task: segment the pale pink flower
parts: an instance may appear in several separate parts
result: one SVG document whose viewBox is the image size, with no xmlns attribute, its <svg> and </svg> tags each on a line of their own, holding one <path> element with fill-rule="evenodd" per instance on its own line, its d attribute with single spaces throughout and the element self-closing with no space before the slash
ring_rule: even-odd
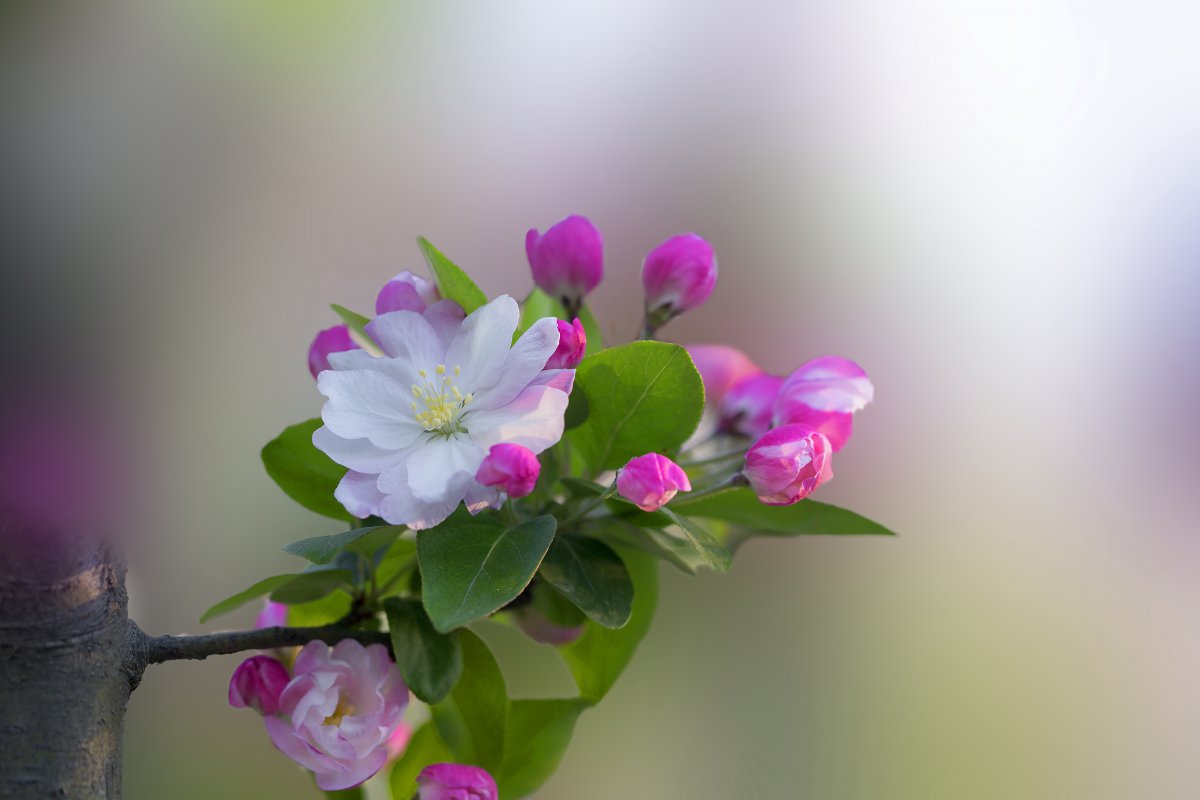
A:
<svg viewBox="0 0 1200 800">
<path fill-rule="evenodd" d="M 307 643 L 296 659 L 293 678 L 281 694 L 278 714 L 264 720 L 274 746 L 315 775 L 318 787 L 324 791 L 334 791 L 357 786 L 379 771 L 388 760 L 388 742 L 400 722 L 409 697 L 407 687 L 384 646 L 377 644 L 367 646 L 348 638 L 332 648 L 319 640 Z"/>
<path fill-rule="evenodd" d="M 578 310 L 584 296 L 593 290 L 603 278 L 603 239 L 601 233 L 585 216 L 572 215 L 557 223 L 542 234 L 531 228 L 526 235 L 526 251 L 535 284 L 551 297 L 559 301 L 570 311 Z"/>
<path fill-rule="evenodd" d="M 821 432 L 828 438 L 835 452 L 842 448 L 852 434 L 852 414 L 864 408 L 873 398 L 873 386 L 864 370 L 855 362 L 835 356 L 825 356 L 808 362 L 792 373 L 784 382 L 776 399 L 773 412 L 774 425 L 803 424 Z"/>
<path fill-rule="evenodd" d="M 715 254 L 711 245 L 703 238 L 693 233 L 687 233 L 669 238 L 650 252 L 644 260 L 642 277 L 645 294 L 645 307 L 648 314 L 659 314 L 666 318 L 699 306 L 709 298 L 716 284 L 718 269 Z"/>
<path fill-rule="evenodd" d="M 832 449 L 828 440 L 822 433 L 803 425 L 789 424 L 770 430 L 748 449 L 742 474 L 760 501 L 768 505 L 791 505 L 808 496 L 819 486 L 832 478 Z"/>
<path fill-rule="evenodd" d="M 763 374 L 763 370 L 741 351 L 727 345 L 687 345 L 686 348 L 702 378 L 708 403 L 718 407 L 727 392 L 734 386 L 746 378 Z"/>
<path fill-rule="evenodd" d="M 587 341 L 586 333 L 579 318 L 575 318 L 572 324 L 562 320 L 558 320 L 557 325 L 559 333 L 559 345 L 546 364 L 546 369 L 574 369 L 582 360 L 586 351 Z"/>
<path fill-rule="evenodd" d="M 278 603 L 268 599 L 264 601 L 262 609 L 255 619 L 255 628 L 278 627 L 286 626 L 288 618 L 288 608 L 286 604 Z"/>
<path fill-rule="evenodd" d="M 527 448 L 515 444 L 501 443 L 492 446 L 477 470 L 475 478 L 480 484 L 498 489 L 512 498 L 524 497 L 532 492 L 540 473 L 540 464 L 535 454 Z"/>
<path fill-rule="evenodd" d="M 426 766 L 416 778 L 419 788 L 417 800 L 498 800 L 498 791 L 494 780 L 486 770 L 475 766 L 447 763 L 441 763 Z"/>
<path fill-rule="evenodd" d="M 785 379 L 765 373 L 746 378 L 737 383 L 725 394 L 719 406 L 720 412 L 719 429 L 724 432 L 732 433 L 751 438 L 759 437 L 771 427 L 773 404 Z"/>
<path fill-rule="evenodd" d="M 330 369 L 319 376 L 318 388 L 328 399 L 321 414 L 325 425 L 313 434 L 314 445 L 349 470 L 334 495 L 356 517 L 378 516 L 391 523 L 422 530 L 439 524 L 463 501 L 473 514 L 500 503 L 500 490 L 479 483 L 474 476 L 493 444 L 516 443 L 538 454 L 561 439 L 574 370 L 542 370 L 560 340 L 554 318 L 538 319 L 515 344 L 511 344 L 520 311 L 512 297 L 501 296 L 462 319 L 461 308 L 447 300 L 433 304 L 425 312 L 399 311 L 380 315 L 366 329 L 385 354 L 378 359 L 363 351 L 332 355 Z"/>
<path fill-rule="evenodd" d="M 388 762 L 394 761 L 403 755 L 414 733 L 413 727 L 402 721 L 396 728 L 389 737 L 386 744 Z"/>
<path fill-rule="evenodd" d="M 388 312 L 404 310 L 422 313 L 431 305 L 441 299 L 439 291 L 434 283 L 409 271 L 402 271 L 384 285 L 378 294 L 376 300 L 376 314 L 383 314 Z"/>
<path fill-rule="evenodd" d="M 670 501 L 678 491 L 691 491 L 691 486 L 685 471 L 668 457 L 655 453 L 651 453 L 631 459 L 617 474 L 617 489 L 620 495 L 647 512 L 655 511 Z"/>
<path fill-rule="evenodd" d="M 273 715 L 280 709 L 280 696 L 290 679 L 287 668 L 275 658 L 265 655 L 257 655 L 243 661 L 235 670 L 231 678 L 228 691 L 228 701 L 231 706 L 237 708 L 252 708 L 264 715 Z"/>
<path fill-rule="evenodd" d="M 310 346 L 308 353 L 308 364 L 311 373 L 315 379 L 323 371 L 330 369 L 329 358 L 330 354 L 358 349 L 359 345 L 351 338 L 348 326 L 342 324 L 319 331 Z"/>
<path fill-rule="evenodd" d="M 570 644 L 580 638 L 586 631 L 586 625 L 582 624 L 571 626 L 558 625 L 549 620 L 545 615 L 530 604 L 513 609 L 513 618 L 518 628 L 533 640 L 539 643 L 560 646 Z"/>
</svg>

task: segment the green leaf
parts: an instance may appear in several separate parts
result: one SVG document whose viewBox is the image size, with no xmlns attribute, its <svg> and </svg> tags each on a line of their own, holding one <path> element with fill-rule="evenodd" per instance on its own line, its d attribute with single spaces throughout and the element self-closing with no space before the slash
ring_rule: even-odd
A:
<svg viewBox="0 0 1200 800">
<path fill-rule="evenodd" d="M 434 723 L 428 722 L 414 733 L 402 755 L 395 764 L 389 777 L 391 796 L 397 800 L 408 800 L 417 793 L 416 778 L 423 769 L 431 764 L 453 761 L 454 756 L 442 740 Z"/>
<path fill-rule="evenodd" d="M 570 476 L 563 476 L 560 480 L 570 496 L 574 499 L 597 497 L 605 493 L 606 487 L 592 481 Z"/>
<path fill-rule="evenodd" d="M 440 711 L 450 710 L 461 727 L 461 736 L 466 737 L 456 746 L 449 738 L 445 738 L 459 760 L 483 767 L 494 775 L 498 773 L 503 761 L 508 709 L 508 701 L 505 681 L 496 661 L 485 643 L 471 631 L 463 629 L 457 632 L 461 647 L 463 662 L 463 676 L 447 700 L 434 708 Z M 443 709 L 450 704 L 453 709 Z"/>
<path fill-rule="evenodd" d="M 750 529 L 761 535 L 780 535 L 787 536 L 810 535 L 895 535 L 892 531 L 851 511 L 835 506 L 806 499 L 790 506 L 772 506 L 761 503 L 749 487 L 736 487 L 725 491 L 691 500 L 681 495 L 671 506 L 676 512 L 696 517 L 717 519 Z"/>
<path fill-rule="evenodd" d="M 422 579 L 424 605 L 436 629 L 444 633 L 489 615 L 512 600 L 528 585 L 553 539 L 557 523 L 553 516 L 543 515 L 510 529 L 489 517 L 451 519 L 436 528 L 421 531 L 418 535 L 418 558 Z"/>
<path fill-rule="evenodd" d="M 310 602 L 295 604 L 289 604 L 287 609 L 288 625 L 303 627 L 319 626 L 331 624 L 346 617 L 352 607 L 352 598 L 345 591 L 336 591 L 322 598 Z"/>
<path fill-rule="evenodd" d="M 459 303 L 467 314 L 488 303 L 487 297 L 464 271 L 452 262 L 424 237 L 418 237 L 418 244 L 439 288 L 442 297 Z"/>
<path fill-rule="evenodd" d="M 360 786 L 342 790 L 330 791 L 324 792 L 325 797 L 329 800 L 364 800 L 365 796 L 364 789 Z"/>
<path fill-rule="evenodd" d="M 318 600 L 341 588 L 351 587 L 353 576 L 347 569 L 321 569 L 301 573 L 294 576 L 288 581 L 280 585 L 271 592 L 270 597 L 273 601 L 287 604 L 302 603 Z"/>
<path fill-rule="evenodd" d="M 573 644 L 559 649 L 574 677 L 582 698 L 593 703 L 603 699 L 631 660 L 638 645 L 650 627 L 657 603 L 658 581 L 658 562 L 650 556 L 625 550 L 621 555 L 634 583 L 634 597 L 632 613 L 629 622 L 619 630 L 606 629 L 589 622 L 587 633 Z"/>
<path fill-rule="evenodd" d="M 633 600 L 633 585 L 627 569 L 617 554 L 607 545 L 595 539 L 573 536 L 558 536 L 548 550 L 539 570 L 539 575 L 556 588 L 590 618 L 606 628 L 620 628 L 629 621 Z"/>
<path fill-rule="evenodd" d="M 576 721 L 580 713 L 591 705 L 588 701 L 580 699 L 523 699 L 512 701 L 509 707 L 505 740 L 504 762 L 500 774 L 496 776 L 502 798 L 520 798 L 530 796 L 551 776 L 561 760 L 570 741 Z"/>
<path fill-rule="evenodd" d="M 351 519 L 350 513 L 334 498 L 334 491 L 346 472 L 345 468 L 337 464 L 312 444 L 312 435 L 322 424 L 321 419 L 312 419 L 289 427 L 262 449 L 262 459 L 268 474 L 290 498 L 306 508 L 319 514 L 343 521 Z"/>
<path fill-rule="evenodd" d="M 215 604 L 203 613 L 199 621 L 202 624 L 238 609 L 254 599 L 270 594 L 274 590 L 295 578 L 296 574 L 287 574 L 269 577 L 259 581 L 250 587 L 227 598 Z"/>
<path fill-rule="evenodd" d="M 718 571 L 728 571 L 732 563 L 732 554 L 708 531 L 704 527 L 671 509 L 664 506 L 660 511 L 667 515 L 684 534 L 696 550 L 710 567 Z"/>
<path fill-rule="evenodd" d="M 313 563 L 321 565 L 330 563 L 345 547 L 374 532 L 381 531 L 397 536 L 404 530 L 401 526 L 370 526 L 351 530 L 337 534 L 307 538 L 283 546 L 285 552 L 305 559 Z"/>
<path fill-rule="evenodd" d="M 452 690 L 462 674 L 463 664 L 460 644 L 456 636 L 437 633 L 420 602 L 412 599 L 389 598 L 384 604 L 397 665 L 410 690 L 422 701 L 432 705 L 439 702 Z"/>
<path fill-rule="evenodd" d="M 566 310 L 557 299 L 552 298 L 535 286 L 522 304 L 522 311 L 519 324 L 514 336 L 514 342 L 538 320 L 547 317 L 566 320 Z M 603 348 L 603 339 L 598 322 L 589 308 L 585 306 L 580 310 L 579 317 L 587 338 L 586 355 L 600 352 Z"/>
<path fill-rule="evenodd" d="M 641 527 L 631 523 L 626 518 L 606 517 L 588 521 L 583 527 L 583 532 L 612 544 L 635 549 L 664 560 L 690 575 L 696 575 L 699 568 L 707 563 L 686 538 L 675 535 L 655 527 Z"/>
<path fill-rule="evenodd" d="M 369 318 L 338 304 L 332 304 L 331 308 L 338 315 L 351 331 L 358 335 L 363 340 L 367 342 L 374 342 L 364 328 L 370 322 Z"/>
<path fill-rule="evenodd" d="M 585 358 L 577 370 L 574 392 L 586 396 L 588 411 L 587 419 L 569 432 L 571 440 L 580 451 L 593 474 L 620 467 L 632 457 L 651 452 L 673 455 L 697 427 L 704 404 L 704 390 L 700 376 L 685 349 L 675 344 L 653 341 L 637 341 L 611 348 Z"/>
</svg>

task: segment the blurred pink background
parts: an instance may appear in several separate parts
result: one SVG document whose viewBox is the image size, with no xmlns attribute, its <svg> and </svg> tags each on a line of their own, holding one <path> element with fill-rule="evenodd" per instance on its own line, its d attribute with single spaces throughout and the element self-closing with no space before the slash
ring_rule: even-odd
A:
<svg viewBox="0 0 1200 800">
<path fill-rule="evenodd" d="M 278 493 L 260 466 L 258 448 L 286 425 L 320 411 L 304 352 L 315 330 L 335 323 L 330 301 L 369 311 L 376 289 L 397 270 L 421 268 L 414 237 L 425 234 L 493 293 L 528 291 L 522 236 L 572 213 L 588 214 L 607 236 L 607 278 L 592 300 L 611 342 L 632 337 L 638 321 L 640 257 L 667 235 L 694 229 L 715 243 L 722 277 L 710 304 L 662 330 L 678 342 L 728 341 L 779 373 L 827 352 L 864 364 L 878 390 L 822 499 L 851 506 L 901 532 L 897 540 L 759 541 L 744 548 L 731 575 L 690 578 L 666 569 L 664 600 L 651 636 L 606 704 L 584 716 L 562 767 L 540 798 L 1192 798 L 1200 778 L 1200 587 L 1196 530 L 1200 312 L 1200 8 L 1194 3 L 725 3 L 703 2 L 348 4 L 314 0 L 116 1 L 5 11 L 2 95 L 12 165 L 8 217 L 19 243 L 3 296 L 18 393 L 49 379 L 107 413 L 130 447 L 113 466 L 133 488 L 114 522 L 129 534 L 131 611 L 148 632 L 196 631 L 205 607 L 262 576 L 299 566 L 279 546 L 332 528 Z M 225 685 L 236 658 L 152 668 L 130 703 L 125 782 L 128 798 L 316 797 L 307 777 L 272 749 L 258 721 L 225 705 Z M 526 695 L 542 691 L 539 671 L 508 677 Z M 249 624 L 252 608 L 224 623 Z"/>
</svg>

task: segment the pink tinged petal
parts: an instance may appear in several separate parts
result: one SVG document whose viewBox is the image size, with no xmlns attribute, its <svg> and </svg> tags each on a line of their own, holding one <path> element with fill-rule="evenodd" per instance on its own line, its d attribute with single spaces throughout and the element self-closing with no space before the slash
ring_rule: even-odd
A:
<svg viewBox="0 0 1200 800">
<path fill-rule="evenodd" d="M 832 447 L 824 435 L 806 426 L 790 424 L 772 430 L 760 438 L 747 452 L 742 473 L 761 502 L 770 505 L 790 505 L 808 496 L 821 484 L 832 478 Z"/>
<path fill-rule="evenodd" d="M 449 763 L 441 763 L 427 766 L 418 774 L 417 783 L 419 787 L 418 800 L 498 800 L 498 791 L 494 780 L 487 771 L 475 766 Z"/>
<path fill-rule="evenodd" d="M 346 509 L 354 517 L 361 519 L 379 515 L 380 507 L 385 495 L 377 488 L 378 475 L 361 473 L 349 470 L 335 489 L 334 496 Z"/>
<path fill-rule="evenodd" d="M 714 405 L 719 405 L 725 394 L 735 385 L 747 378 L 760 374 L 764 371 L 739 350 L 723 345 L 688 345 L 687 349 L 703 380 L 707 402 Z"/>
<path fill-rule="evenodd" d="M 303 738 L 295 733 L 289 724 L 280 717 L 270 716 L 263 719 L 271 740 L 275 747 L 302 767 L 313 771 L 338 769 L 337 761 L 311 745 Z"/>
<path fill-rule="evenodd" d="M 446 350 L 441 339 L 430 323 L 421 314 L 411 311 L 395 311 L 378 316 L 366 325 L 366 331 L 388 356 L 408 362 L 418 369 L 432 369 L 437 363 L 442 363 Z"/>
<path fill-rule="evenodd" d="M 535 454 L 527 448 L 514 444 L 503 443 L 492 446 L 476 472 L 475 479 L 481 484 L 498 488 L 512 498 L 518 498 L 526 496 L 532 492 L 540 472 L 540 464 Z"/>
<path fill-rule="evenodd" d="M 504 442 L 522 445 L 535 453 L 540 453 L 560 440 L 564 429 L 564 414 L 570 398 L 563 392 L 547 385 L 530 385 L 510 403 L 502 408 L 469 412 L 464 418 L 471 437 L 481 449 L 488 450 L 494 445 Z"/>
<path fill-rule="evenodd" d="M 531 381 L 529 385 L 545 385 L 570 395 L 575 377 L 575 370 L 563 369 L 547 369 L 542 372 Z"/>
<path fill-rule="evenodd" d="M 803 404 L 785 403 L 777 404 L 775 417 L 777 424 L 802 424 L 818 431 L 828 438 L 834 452 L 840 451 L 850 439 L 853 432 L 853 414 L 845 413 L 820 411 Z"/>
<path fill-rule="evenodd" d="M 717 279 L 717 263 L 712 245 L 693 232 L 672 237 L 655 248 L 646 256 L 643 266 L 643 284 L 648 312 L 666 308 L 676 313 L 694 308 L 704 303 L 712 293 Z"/>
<path fill-rule="evenodd" d="M 556 321 L 557 325 L 559 340 L 556 348 L 545 365 L 545 369 L 573 369 L 582 361 L 587 347 L 587 339 L 585 330 L 578 316 L 571 324 L 561 319 Z"/>
<path fill-rule="evenodd" d="M 504 356 L 502 366 L 493 384 L 488 385 L 478 382 L 472 384 L 474 397 L 469 408 L 476 410 L 496 409 L 510 403 L 524 389 L 541 374 L 551 354 L 555 351 L 558 341 L 558 330 L 554 318 L 544 318 L 534 323 L 520 338 Z"/>
<path fill-rule="evenodd" d="M 276 659 L 265 655 L 257 655 L 243 661 L 236 669 L 231 678 L 228 693 L 229 704 L 236 708 L 250 707 L 265 715 L 275 715 L 280 709 L 280 698 L 291 678 L 285 666 Z"/>
<path fill-rule="evenodd" d="M 474 475 L 484 457 L 484 451 L 464 434 L 451 437 L 437 437 L 412 453 L 408 461 L 408 482 L 413 494 L 419 501 L 437 502 L 446 498 L 449 488 L 460 480 L 462 474 Z"/>
<path fill-rule="evenodd" d="M 503 496 L 499 488 L 491 486 L 486 486 L 476 481 L 472 481 L 468 487 L 463 499 L 464 505 L 471 514 L 475 515 L 489 508 L 497 509 L 501 507 L 503 500 Z"/>
<path fill-rule="evenodd" d="M 462 307 L 456 302 L 449 300 L 440 300 L 430 305 L 422 314 L 423 318 L 429 323 L 441 342 L 443 350 L 448 350 L 466 315 Z"/>
<path fill-rule="evenodd" d="M 598 285 L 603 276 L 603 238 L 599 230 L 584 216 L 572 215 L 555 224 L 542 235 L 535 228 L 528 231 L 526 237 L 526 253 L 535 284 L 547 294 L 569 307 L 575 306 Z"/>
<path fill-rule="evenodd" d="M 327 428 L 339 436 L 349 439 L 365 438 L 380 448 L 399 449 L 414 443 L 425 431 L 413 418 L 411 389 L 377 372 L 363 370 L 347 372 L 329 370 L 318 377 L 318 390 L 328 398 L 322 412 L 322 418 Z"/>
<path fill-rule="evenodd" d="M 377 474 L 394 465 L 407 456 L 406 448 L 392 449 L 383 448 L 373 444 L 366 438 L 349 439 L 341 437 L 324 426 L 316 430 L 313 435 L 313 444 L 338 464 L 359 472 Z M 419 438 L 410 447 L 419 446 Z"/>
<path fill-rule="evenodd" d="M 255 623 L 255 628 L 261 628 L 286 626 L 288 617 L 288 609 L 287 605 L 269 600 L 265 600 L 263 606 L 262 611 L 256 616 Z"/>
<path fill-rule="evenodd" d="M 527 636 L 538 643 L 559 646 L 570 644 L 580 638 L 586 630 L 586 625 L 568 626 L 556 625 L 530 605 L 516 609 L 513 613 L 515 623 Z"/>
<path fill-rule="evenodd" d="M 464 321 L 448 349 L 444 363 L 450 368 L 461 367 L 461 375 L 456 379 L 456 383 L 465 393 L 493 386 L 502 374 L 519 317 L 519 309 L 516 301 L 506 295 L 502 295 L 471 313 Z"/>
<path fill-rule="evenodd" d="M 358 786 L 376 774 L 387 762 L 386 748 L 373 751 L 363 759 L 344 764 L 339 764 L 340 769 L 333 771 L 319 771 L 315 772 L 316 783 L 322 791 L 338 791 Z"/>
<path fill-rule="evenodd" d="M 310 371 L 315 379 L 323 371 L 330 369 L 330 354 L 359 349 L 359 345 L 354 342 L 346 325 L 338 325 L 319 331 L 310 346 L 308 353 L 308 363 Z"/>
<path fill-rule="evenodd" d="M 386 746 L 387 757 L 389 761 L 394 761 L 403 755 L 412 737 L 414 731 L 411 726 L 403 722 L 399 724 L 388 738 Z"/>
<path fill-rule="evenodd" d="M 381 288 L 376 300 L 376 314 L 380 315 L 392 311 L 404 310 L 422 312 L 430 305 L 438 301 L 441 298 L 436 286 L 432 282 L 409 271 L 401 271 Z"/>
<path fill-rule="evenodd" d="M 444 496 L 435 501 L 421 501 L 416 498 L 408 484 L 408 470 L 401 466 L 380 474 L 379 485 L 385 496 L 380 505 L 380 516 L 389 523 L 405 525 L 414 530 L 421 530 L 434 527 L 450 516 L 476 483 L 470 473 L 462 473 L 447 486 Z"/>
<path fill-rule="evenodd" d="M 617 489 L 620 495 L 647 512 L 654 511 L 666 504 L 680 491 L 691 491 L 691 485 L 684 470 L 667 457 L 656 453 L 651 453 L 631 459 L 617 474 Z"/>
<path fill-rule="evenodd" d="M 719 426 L 721 430 L 752 438 L 760 436 L 770 430 L 774 403 L 784 379 L 776 376 L 762 374 L 747 378 L 734 385 L 724 397 L 720 405 L 720 419 Z"/>
<path fill-rule="evenodd" d="M 785 382 L 780 394 L 781 402 L 788 404 L 803 404 L 819 411 L 850 413 L 862 410 L 873 398 L 873 387 L 864 370 L 855 362 L 835 356 L 825 356 L 808 362 L 792 373 Z"/>
</svg>

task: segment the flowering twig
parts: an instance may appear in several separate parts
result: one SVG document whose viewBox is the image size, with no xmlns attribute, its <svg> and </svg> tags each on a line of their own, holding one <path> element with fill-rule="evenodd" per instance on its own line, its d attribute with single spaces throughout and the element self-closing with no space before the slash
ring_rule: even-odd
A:
<svg viewBox="0 0 1200 800">
<path fill-rule="evenodd" d="M 264 650 L 300 646 L 317 639 L 331 645 L 346 639 L 354 639 L 364 644 L 381 644 L 391 649 L 390 637 L 387 633 L 359 630 L 334 625 L 315 627 L 275 627 L 197 635 L 172 635 L 148 636 L 138 631 L 142 638 L 141 644 L 146 665 L 184 659 L 199 660 L 216 655 L 224 655 L 253 650 Z"/>
</svg>

